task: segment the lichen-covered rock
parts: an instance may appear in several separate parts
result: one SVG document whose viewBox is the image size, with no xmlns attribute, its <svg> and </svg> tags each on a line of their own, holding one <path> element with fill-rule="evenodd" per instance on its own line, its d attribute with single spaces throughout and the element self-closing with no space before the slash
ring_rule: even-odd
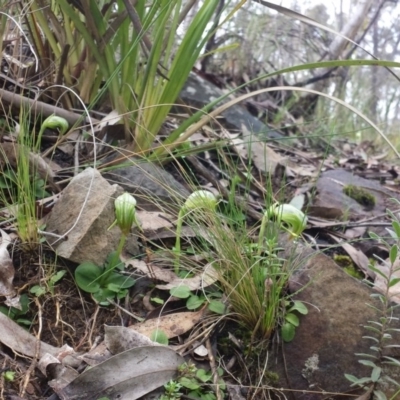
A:
<svg viewBox="0 0 400 400">
<path fill-rule="evenodd" d="M 280 360 L 277 365 L 270 365 L 270 369 L 277 369 L 281 380 L 279 387 L 290 387 L 293 391 L 293 398 L 301 400 L 321 400 L 327 398 L 328 393 L 344 393 L 350 390 L 350 383 L 343 374 L 350 374 L 359 378 L 371 376 L 371 369 L 359 363 L 359 357 L 355 353 L 371 353 L 370 346 L 374 344 L 371 340 L 363 339 L 363 336 L 374 336 L 363 327 L 370 324 L 369 320 L 379 322 L 380 314 L 367 304 L 372 304 L 379 309 L 382 305 L 377 299 L 371 298 L 372 289 L 360 281 L 348 275 L 328 257 L 321 253 L 313 254 L 312 250 L 304 250 L 300 254 L 303 263 L 290 282 L 290 292 L 300 291 L 293 298 L 305 302 L 309 311 L 307 315 L 302 316 L 293 341 L 284 345 L 285 364 L 280 354 L 276 354 Z M 399 343 L 399 334 L 393 333 L 392 345 Z M 390 356 L 395 357 L 399 356 L 399 349 L 390 349 Z M 398 323 L 394 319 L 392 328 L 398 328 Z M 394 316 L 399 317 L 400 311 L 396 308 Z M 287 375 L 291 384 L 285 380 Z"/>
</svg>

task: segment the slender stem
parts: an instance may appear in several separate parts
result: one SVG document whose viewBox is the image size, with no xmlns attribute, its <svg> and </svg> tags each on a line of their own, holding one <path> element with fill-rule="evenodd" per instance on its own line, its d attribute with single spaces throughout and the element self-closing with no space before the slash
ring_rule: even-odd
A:
<svg viewBox="0 0 400 400">
<path fill-rule="evenodd" d="M 126 241 L 127 237 L 128 236 L 123 233 L 122 232 L 121 236 L 117 249 L 112 258 L 111 261 L 107 267 L 107 268 L 100 278 L 100 283 L 101 285 L 108 280 L 109 277 L 119 263 L 121 253 Z"/>
<path fill-rule="evenodd" d="M 180 267 L 180 259 L 181 247 L 180 242 L 184 212 L 182 208 L 179 212 L 178 216 L 176 232 L 176 240 L 174 249 L 175 257 L 174 265 L 175 269 L 175 274 L 177 274 L 178 275 Z"/>
<path fill-rule="evenodd" d="M 264 241 L 266 224 L 267 224 L 268 220 L 268 215 L 264 214 L 262 219 L 260 229 L 258 243 L 257 255 L 260 256 L 262 251 Z"/>
</svg>

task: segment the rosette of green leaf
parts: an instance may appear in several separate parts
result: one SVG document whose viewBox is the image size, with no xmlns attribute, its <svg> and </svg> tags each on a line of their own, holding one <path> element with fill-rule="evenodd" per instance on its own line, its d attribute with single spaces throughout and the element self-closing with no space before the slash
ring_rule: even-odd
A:
<svg viewBox="0 0 400 400">
<path fill-rule="evenodd" d="M 112 252 L 108 257 L 106 263 L 102 266 L 98 266 L 91 262 L 85 262 L 79 265 L 75 271 L 75 279 L 79 288 L 88 293 L 91 293 L 96 301 L 102 305 L 109 305 L 108 299 L 117 297 L 119 299 L 125 297 L 129 288 L 135 284 L 135 280 L 119 273 L 119 271 L 123 271 L 125 265 L 121 262 L 115 264 L 115 260 L 116 252 Z"/>
<path fill-rule="evenodd" d="M 180 265 L 179 266 L 181 249 L 180 242 L 183 220 L 188 213 L 189 213 L 196 218 L 196 211 L 201 210 L 207 211 L 215 214 L 216 207 L 218 203 L 218 199 L 211 192 L 204 190 L 199 190 L 194 192 L 189 196 L 180 210 L 178 214 L 177 226 L 176 233 L 176 240 L 174 249 L 175 257 L 175 272 L 178 276 L 179 273 Z M 197 220 L 199 217 L 197 214 Z"/>
<path fill-rule="evenodd" d="M 79 265 L 75 272 L 75 278 L 78 285 L 82 290 L 93 294 L 93 298 L 101 304 L 109 305 L 107 299 L 116 297 L 121 298 L 127 294 L 127 289 L 135 284 L 135 280 L 129 277 L 125 277 L 114 270 L 122 271 L 124 267 L 120 260 L 121 253 L 131 229 L 134 224 L 139 225 L 136 216 L 136 199 L 128 193 L 124 193 L 115 199 L 115 208 L 116 220 L 115 222 L 119 227 L 121 231 L 121 237 L 116 251 L 110 254 L 105 264 L 100 267 L 91 262 L 85 262 Z"/>
</svg>

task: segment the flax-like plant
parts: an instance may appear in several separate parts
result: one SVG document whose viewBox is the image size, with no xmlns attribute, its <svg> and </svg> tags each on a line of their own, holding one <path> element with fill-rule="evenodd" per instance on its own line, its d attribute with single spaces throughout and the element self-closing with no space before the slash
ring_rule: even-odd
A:
<svg viewBox="0 0 400 400">
<path fill-rule="evenodd" d="M 29 250 L 35 249 L 39 244 L 38 225 L 38 221 L 36 213 L 36 205 L 37 189 L 39 178 L 35 164 L 31 162 L 30 147 L 33 146 L 31 128 L 29 122 L 30 120 L 28 111 L 21 110 L 20 117 L 20 122 L 17 143 L 13 144 L 9 143 L 7 147 L 2 147 L 2 157 L 6 162 L 3 166 L 3 178 L 7 178 L 2 183 L 2 188 L 1 195 L 2 201 L 8 209 L 10 214 L 15 218 L 19 237 L 23 247 Z M 42 194 L 45 194 L 43 181 L 43 189 Z"/>
<path fill-rule="evenodd" d="M 181 0 L 158 0 L 148 3 L 139 0 L 134 7 L 129 0 L 83 2 L 79 10 L 75 8 L 66 0 L 55 0 L 52 7 L 47 0 L 32 0 L 26 18 L 36 50 L 41 60 L 51 60 L 55 63 L 59 79 L 69 85 L 73 85 L 84 102 L 93 107 L 107 96 L 112 106 L 124 119 L 127 132 L 135 136 L 135 150 L 146 154 L 150 149 L 159 130 L 180 92 L 211 33 L 209 25 L 218 4 L 218 0 L 209 0 L 200 5 L 186 31 L 178 34 L 182 21 L 187 17 L 189 9 L 187 4 Z M 41 28 L 45 38 L 45 44 L 38 32 Z M 48 47 L 53 54 L 48 54 Z"/>
</svg>

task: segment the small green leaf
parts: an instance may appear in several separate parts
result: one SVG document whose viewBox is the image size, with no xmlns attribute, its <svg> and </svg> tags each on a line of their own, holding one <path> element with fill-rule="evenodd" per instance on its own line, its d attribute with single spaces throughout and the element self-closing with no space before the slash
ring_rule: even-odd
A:
<svg viewBox="0 0 400 400">
<path fill-rule="evenodd" d="M 376 367 L 373 368 L 371 375 L 371 379 L 374 383 L 376 382 L 380 379 L 382 370 L 381 368 L 376 366 Z"/>
<path fill-rule="evenodd" d="M 170 289 L 170 294 L 175 297 L 183 299 L 187 298 L 191 295 L 191 291 L 189 287 L 185 285 L 180 285 L 180 286 Z"/>
<path fill-rule="evenodd" d="M 392 226 L 395 232 L 397 237 L 396 239 L 399 239 L 400 237 L 400 225 L 399 221 L 395 220 L 392 221 Z"/>
<path fill-rule="evenodd" d="M 287 313 L 285 316 L 286 321 L 295 326 L 295 327 L 299 326 L 299 319 L 296 315 L 291 313 Z"/>
<path fill-rule="evenodd" d="M 116 272 L 113 272 L 108 278 L 106 282 L 107 286 L 107 287 L 111 289 L 111 285 L 113 285 L 114 291 L 117 287 L 119 291 L 121 289 L 126 289 L 131 287 L 135 284 L 135 280 L 129 277 L 120 274 Z"/>
<path fill-rule="evenodd" d="M 43 287 L 36 285 L 35 285 L 30 289 L 30 293 L 34 294 L 37 298 L 38 297 L 46 293 L 46 289 Z"/>
<path fill-rule="evenodd" d="M 377 367 L 376 364 L 369 360 L 358 360 L 358 361 L 360 364 L 368 366 L 373 368 Z"/>
<path fill-rule="evenodd" d="M 392 263 L 393 265 L 396 260 L 398 253 L 398 248 L 396 244 L 390 248 L 389 257 L 391 263 Z"/>
<path fill-rule="evenodd" d="M 111 299 L 115 297 L 116 293 L 114 291 L 107 289 L 103 288 L 99 288 L 96 292 L 92 294 L 94 299 L 99 303 L 102 305 L 108 306 L 110 304 L 108 300 L 106 299 Z"/>
<path fill-rule="evenodd" d="M 200 399 L 203 400 L 216 400 L 216 396 L 212 393 L 200 393 Z"/>
<path fill-rule="evenodd" d="M 211 311 L 215 313 L 220 315 L 224 315 L 226 312 L 226 306 L 222 301 L 216 300 L 212 300 L 209 302 L 208 309 Z"/>
<path fill-rule="evenodd" d="M 13 371 L 7 371 L 2 373 L 3 377 L 6 381 L 12 382 L 13 380 L 14 382 L 15 374 L 17 372 Z"/>
<path fill-rule="evenodd" d="M 166 333 L 163 331 L 159 329 L 157 329 L 151 333 L 150 338 L 153 342 L 156 342 L 163 345 L 168 345 L 169 343 L 168 337 Z"/>
<path fill-rule="evenodd" d="M 32 325 L 32 321 L 29 320 L 24 318 L 17 318 L 15 321 L 20 325 L 24 325 L 29 327 L 30 326 Z"/>
<path fill-rule="evenodd" d="M 196 377 L 202 382 L 204 383 L 208 382 L 212 380 L 212 373 L 210 372 L 205 371 L 205 370 L 201 368 L 199 369 L 198 369 L 196 373 Z"/>
<path fill-rule="evenodd" d="M 386 360 L 390 360 L 388 361 L 384 361 L 385 364 L 388 364 L 393 365 L 399 367 L 400 367 L 400 361 L 392 357 L 387 356 L 383 356 L 383 358 Z"/>
<path fill-rule="evenodd" d="M 198 382 L 194 379 L 192 378 L 182 377 L 179 379 L 179 383 L 184 387 L 191 390 L 196 390 L 200 388 L 200 386 Z"/>
<path fill-rule="evenodd" d="M 374 400 L 387 400 L 387 397 L 382 391 L 378 390 L 374 390 L 373 395 L 374 393 Z"/>
<path fill-rule="evenodd" d="M 205 300 L 205 298 L 204 297 L 200 297 L 196 295 L 193 295 L 189 297 L 186 303 L 186 308 L 189 310 L 194 310 L 198 308 L 204 304 Z"/>
<path fill-rule="evenodd" d="M 295 335 L 295 326 L 292 324 L 288 322 L 286 322 L 282 325 L 281 330 L 282 338 L 285 342 L 289 342 L 292 341 Z"/>
<path fill-rule="evenodd" d="M 354 375 L 348 374 L 344 374 L 345 378 L 351 382 L 353 383 L 357 383 L 359 379 L 360 378 L 355 377 Z"/>
<path fill-rule="evenodd" d="M 295 311 L 296 311 L 303 315 L 307 315 L 308 313 L 308 309 L 304 303 L 298 300 L 294 300 L 293 303 L 292 307 L 288 310 L 288 312 Z"/>
<path fill-rule="evenodd" d="M 85 262 L 80 264 L 75 271 L 75 279 L 77 284 L 79 288 L 89 293 L 96 293 L 100 288 L 100 277 L 104 271 L 104 269 L 99 267 L 93 263 L 89 262 Z"/>
<path fill-rule="evenodd" d="M 383 380 L 390 382 L 394 386 L 399 388 L 400 387 L 400 383 L 390 377 L 386 375 L 382 376 Z"/>
<path fill-rule="evenodd" d="M 52 284 L 54 284 L 63 278 L 67 271 L 66 270 L 63 270 L 59 271 L 54 275 L 50 278 L 49 282 Z"/>
<path fill-rule="evenodd" d="M 386 282 L 388 279 L 388 277 L 379 269 L 374 266 L 372 266 L 371 264 L 367 267 L 373 271 L 383 277 L 385 280 Z"/>
<path fill-rule="evenodd" d="M 161 305 L 165 303 L 163 299 L 156 297 L 152 297 L 154 298 L 149 299 L 153 302 L 157 304 L 160 304 Z"/>
<path fill-rule="evenodd" d="M 388 232 L 392 239 L 393 239 L 397 240 L 397 236 L 396 232 L 393 231 L 393 230 L 386 228 L 387 233 Z"/>
<path fill-rule="evenodd" d="M 395 278 L 391 280 L 390 279 L 389 288 L 390 288 L 394 286 L 398 283 L 400 282 L 400 278 Z"/>
<path fill-rule="evenodd" d="M 380 240 L 381 239 L 377 234 L 373 232 L 369 232 L 370 239 L 371 238 L 376 240 Z"/>
</svg>

